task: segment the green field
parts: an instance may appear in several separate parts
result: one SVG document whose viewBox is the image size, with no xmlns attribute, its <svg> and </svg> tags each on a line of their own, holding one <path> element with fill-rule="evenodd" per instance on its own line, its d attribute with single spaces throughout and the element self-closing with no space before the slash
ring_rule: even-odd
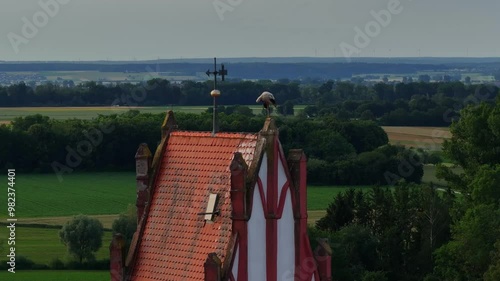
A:
<svg viewBox="0 0 500 281">
<path fill-rule="evenodd" d="M 58 258 L 63 261 L 71 260 L 71 257 L 67 253 L 66 247 L 61 243 L 58 235 L 59 229 L 50 228 L 24 227 L 16 226 L 16 256 L 23 256 L 31 260 L 37 264 L 49 264 L 54 259 Z M 109 258 L 109 247 L 111 240 L 113 234 L 109 231 L 104 232 L 102 248 L 96 253 L 96 258 L 97 260 Z M 0 236 L 2 240 L 6 237 L 8 237 L 8 229 L 2 225 L 0 229 Z M 7 249 L 7 245 L 4 239 L 1 260 L 6 260 L 7 258 L 3 254 Z"/>
<path fill-rule="evenodd" d="M 80 214 L 91 215 L 99 219 L 106 228 L 110 228 L 113 221 L 119 213 L 124 212 L 129 204 L 135 204 L 135 172 L 108 172 L 106 173 L 76 173 L 65 175 L 63 181 L 59 182 L 55 174 L 17 174 L 16 179 L 16 215 L 19 220 L 16 230 L 16 255 L 24 256 L 38 264 L 49 264 L 53 259 L 58 258 L 64 261 L 71 260 L 64 245 L 60 242 L 58 234 L 59 228 L 45 228 L 26 226 L 21 224 L 42 224 L 59 226 L 70 220 L 72 216 Z M 352 187 L 348 186 L 308 186 L 308 223 L 313 224 L 325 214 L 325 210 L 339 192 L 343 192 Z M 109 280 L 109 272 L 79 271 L 60 271 L 56 279 L 54 271 L 25 271 L 15 275 L 17 279 L 7 280 Z M 111 232 L 106 231 L 103 240 L 103 245 L 96 255 L 97 260 L 110 258 L 108 247 L 111 240 Z M 0 244 L 3 239 L 3 253 L 6 248 L 5 238 L 8 234 L 6 226 L 0 226 Z M 434 166 L 425 166 L 427 180 L 435 181 Z M 6 193 L 0 193 L 0 201 L 5 201 Z M 357 189 L 370 190 L 368 186 L 353 187 Z M 6 216 L 5 212 L 0 212 L 0 220 L 4 220 Z M 3 274 L 7 277 L 6 273 L 0 273 L 0 279 L 5 280 Z"/>
<path fill-rule="evenodd" d="M 152 113 L 154 114 L 167 112 L 167 110 L 171 110 L 197 114 L 207 110 L 208 106 L 178 107 L 164 106 L 166 107 L 116 107 L 110 106 L 108 107 L 22 107 L 0 108 L 0 121 L 12 121 L 14 118 L 19 117 L 36 114 L 41 114 L 52 118 L 61 120 L 74 118 L 79 119 L 91 119 L 97 117 L 99 114 L 104 115 L 120 114 L 132 109 L 136 109 L 144 113 Z"/>
<path fill-rule="evenodd" d="M 19 117 L 36 114 L 41 114 L 52 118 L 61 120 L 74 118 L 81 119 L 91 119 L 96 117 L 100 114 L 105 115 L 117 114 L 124 113 L 132 109 L 138 110 L 143 113 L 151 113 L 155 114 L 159 113 L 163 113 L 169 110 L 173 110 L 175 112 L 182 112 L 199 114 L 206 111 L 210 106 L 174 106 L 152 107 L 129 107 L 125 106 L 121 107 L 106 106 L 98 107 L 10 107 L 0 108 L 0 123 L 12 121 L 14 118 Z M 260 114 L 262 111 L 262 105 L 249 105 L 254 114 Z M 304 109 L 305 105 L 298 105 L 294 107 L 297 114 L 302 109 Z"/>
<path fill-rule="evenodd" d="M 339 193 L 347 191 L 351 188 L 356 189 L 362 189 L 363 191 L 370 190 L 371 187 L 367 186 L 309 186 L 307 190 L 307 205 L 308 211 L 324 211 L 333 200 L 335 196 Z"/>
<path fill-rule="evenodd" d="M 196 75 L 189 76 L 185 75 L 181 76 L 176 73 L 158 73 L 153 70 L 150 72 L 145 71 L 143 72 L 112 72 L 90 71 L 52 71 L 30 72 L 12 72 L 12 74 L 22 74 L 26 75 L 35 74 L 39 74 L 46 77 L 49 81 L 54 81 L 62 79 L 65 80 L 73 80 L 76 84 L 78 83 L 92 81 L 125 82 L 139 82 L 157 78 L 166 79 L 172 81 L 198 80 L 198 81 L 206 79 L 206 74 L 202 72 Z"/>
<path fill-rule="evenodd" d="M 13 274 L 6 271 L 0 271 L 0 280 L 9 281 L 110 281 L 110 275 L 109 271 L 77 271 L 63 270 L 59 271 L 47 270 L 40 271 L 30 270 L 24 271 L 20 270 Z"/>
<path fill-rule="evenodd" d="M 129 204 L 135 204 L 135 174 L 131 172 L 111 172 L 107 173 L 77 173 L 65 175 L 61 183 L 54 174 L 17 174 L 16 179 L 16 215 L 19 220 L 16 230 L 16 244 L 17 254 L 28 258 L 39 264 L 48 264 L 52 259 L 59 258 L 64 261 L 69 259 L 64 246 L 59 240 L 58 229 L 20 226 L 19 224 L 34 224 L 61 225 L 72 219 L 72 216 L 80 214 L 94 215 L 102 222 L 105 227 L 110 228 L 117 214 L 124 212 Z M 338 193 L 347 190 L 351 187 L 309 186 L 308 191 L 308 205 L 310 221 L 312 223 L 323 216 L 328 205 Z M 109 257 L 108 246 L 111 239 L 111 232 L 106 232 L 103 241 L 103 246 L 96 255 L 96 259 L 104 259 Z M 0 227 L 0 240 L 8 235 L 6 227 Z M 0 193 L 0 201 L 5 201 L 6 194 Z M 5 219 L 7 214 L 1 211 L 0 218 Z"/>
<path fill-rule="evenodd" d="M 63 181 L 59 182 L 55 174 L 17 174 L 16 179 L 16 215 L 20 222 L 33 223 L 40 219 L 40 223 L 51 224 L 62 224 L 69 217 L 80 214 L 95 215 L 106 222 L 105 225 L 109 225 L 115 215 L 126 211 L 128 204 L 135 204 L 135 174 L 131 172 L 105 172 L 103 173 L 76 173 L 64 175 Z M 308 210 L 324 210 L 332 200 L 337 193 L 348 190 L 350 186 L 308 186 Z M 423 182 L 443 183 L 435 178 L 435 166 L 425 165 Z M 0 193 L 0 201 L 5 201 L 6 193 Z M 7 216 L 5 212 L 0 212 L 0 219 Z M 353 187 L 366 189 L 370 187 Z"/>
<path fill-rule="evenodd" d="M 93 215 L 112 215 L 124 212 L 129 204 L 135 204 L 135 174 L 131 172 L 107 172 L 103 173 L 78 173 L 63 175 L 63 181 L 59 182 L 55 174 L 17 174 L 16 179 L 16 216 L 21 220 L 29 218 L 66 217 L 80 214 Z M 351 188 L 340 186 L 331 187 L 327 186 L 309 186 L 308 191 L 308 210 L 324 210 L 336 194 Z M 6 193 L 0 195 L 0 200 L 5 200 Z M 0 218 L 6 218 L 6 213 L 0 213 Z"/>
<path fill-rule="evenodd" d="M 71 216 L 80 214 L 91 215 L 117 214 L 126 211 L 128 204 L 135 203 L 135 177 L 134 173 L 127 172 L 123 173 L 93 173 L 81 174 L 77 173 L 64 175 L 62 182 L 59 182 L 55 174 L 16 174 L 16 217 L 19 219 L 37 217 L 64 216 Z M 5 203 L 7 194 L 5 191 L 0 194 L 0 201 Z M 6 212 L 0 212 L 0 218 L 6 218 Z"/>
<path fill-rule="evenodd" d="M 446 186 L 446 181 L 437 178 L 436 175 L 436 166 L 434 165 L 424 165 L 424 174 L 422 178 L 422 182 L 425 183 L 431 183 L 442 186 Z M 453 172 L 458 174 L 463 172 L 463 169 L 460 167 L 453 167 L 452 170 Z"/>
</svg>

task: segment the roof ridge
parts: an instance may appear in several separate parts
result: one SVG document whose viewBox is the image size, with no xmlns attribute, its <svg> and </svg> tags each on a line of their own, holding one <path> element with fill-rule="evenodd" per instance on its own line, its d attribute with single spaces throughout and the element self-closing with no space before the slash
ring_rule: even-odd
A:
<svg viewBox="0 0 500 281">
<path fill-rule="evenodd" d="M 200 137 L 221 138 L 235 138 L 250 137 L 255 138 L 257 137 L 259 133 L 243 132 L 219 132 L 217 135 L 213 136 L 211 132 L 207 131 L 192 131 L 184 130 L 186 131 L 179 130 L 171 133 L 172 136 L 195 136 Z"/>
</svg>

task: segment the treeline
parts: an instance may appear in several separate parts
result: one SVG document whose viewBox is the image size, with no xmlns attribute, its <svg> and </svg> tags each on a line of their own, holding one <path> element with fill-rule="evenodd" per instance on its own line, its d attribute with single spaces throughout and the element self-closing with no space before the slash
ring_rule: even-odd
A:
<svg viewBox="0 0 500 281">
<path fill-rule="evenodd" d="M 315 60 L 317 62 L 305 62 L 298 58 L 294 63 L 286 58 L 284 60 L 269 58 L 264 62 L 251 59 L 246 62 L 241 60 L 233 63 L 228 58 L 226 65 L 232 78 L 247 79 L 278 79 L 286 77 L 292 79 L 303 79 L 309 77 L 316 77 L 321 79 L 346 78 L 356 75 L 363 74 L 391 73 L 395 74 L 404 73 L 414 73 L 424 71 L 450 71 L 450 66 L 430 62 L 427 64 L 407 62 L 403 63 L 388 63 L 381 61 L 367 63 L 354 61 L 346 64 L 341 58 L 339 62 Z M 174 73 L 181 76 L 196 76 L 199 72 L 214 68 L 211 59 L 204 63 L 192 59 L 189 63 L 172 61 L 166 63 L 161 61 L 129 63 L 104 63 L 100 62 L 88 63 L 53 62 L 49 63 L 32 62 L 28 63 L 0 63 L 0 72 L 32 72 L 55 71 L 92 71 L 134 73 L 152 72 Z M 480 64 L 479 68 L 484 68 L 486 64 Z"/>
<path fill-rule="evenodd" d="M 19 171 L 28 172 L 55 172 L 59 175 L 76 171 L 104 171 L 133 170 L 135 164 L 133 156 L 140 143 L 147 143 L 151 149 L 155 149 L 160 139 L 160 126 L 166 114 L 141 114 L 136 109 L 119 115 L 101 116 L 92 120 L 55 120 L 45 116 L 37 115 L 16 118 L 11 125 L 0 125 L 0 138 L 2 145 L 0 149 L 0 168 L 15 168 Z M 423 174 L 422 163 L 418 154 L 404 148 L 389 145 L 387 135 L 378 125 L 370 121 L 343 121 L 330 117 L 321 117 L 313 120 L 296 117 L 277 118 L 277 124 L 280 129 L 280 139 L 285 151 L 294 148 L 303 148 L 309 159 L 309 181 L 318 184 L 387 184 L 402 179 L 413 182 L 419 182 Z M 264 122 L 264 116 L 253 116 L 248 108 L 234 107 L 226 107 L 219 115 L 221 131 L 230 132 L 259 132 Z M 175 113 L 181 130 L 212 131 L 212 117 L 209 113 L 197 114 Z M 223 112 L 234 112 L 229 115 Z"/>
<path fill-rule="evenodd" d="M 450 211 L 456 196 L 450 191 L 440 192 L 431 186 L 422 186 L 411 184 L 397 184 L 394 189 L 375 187 L 368 191 L 356 190 L 352 189 L 346 192 L 337 195 L 327 209 L 327 214 L 316 223 L 316 227 L 310 230 L 311 241 L 318 237 L 328 237 L 332 250 L 332 279 L 350 281 L 359 280 L 398 281 L 423 280 L 434 269 L 433 252 L 451 240 L 451 220 Z"/>
<path fill-rule="evenodd" d="M 500 98 L 493 104 L 484 103 L 461 110 L 461 119 L 450 126 L 453 138 L 443 145 L 444 153 L 462 168 L 462 172 L 455 174 L 451 166 L 438 165 L 438 177 L 446 180 L 448 188 L 444 190 L 432 186 L 401 183 L 390 189 L 376 187 L 367 192 L 351 190 L 345 193 L 337 195 L 327 209 L 327 214 L 317 222 L 316 228 L 311 230 L 312 240 L 316 237 L 329 237 L 332 250 L 332 272 L 334 280 L 423 281 L 500 281 L 500 149 Z"/>
<path fill-rule="evenodd" d="M 311 117 L 331 115 L 343 120 L 353 119 L 372 120 L 377 121 L 380 125 L 397 126 L 449 126 L 453 120 L 458 120 L 460 110 L 470 104 L 478 104 L 482 102 L 494 102 L 499 93 L 499 88 L 492 85 L 466 85 L 460 82 L 452 82 L 430 83 L 423 82 L 390 84 L 382 83 L 376 83 L 373 87 L 344 82 L 329 81 L 318 88 L 304 89 L 303 97 L 311 97 L 307 100 L 315 104 L 305 108 L 304 115 Z"/>
<path fill-rule="evenodd" d="M 211 105 L 212 99 L 209 93 L 213 88 L 212 81 L 200 82 L 186 81 L 181 84 L 172 84 L 168 81 L 163 79 L 153 79 L 139 84 L 123 83 L 118 85 L 104 85 L 94 82 L 88 82 L 72 87 L 49 83 L 41 85 L 29 85 L 22 83 L 4 87 L 0 86 L 0 107 L 41 106 L 154 106 L 177 105 Z M 218 87 L 224 95 L 219 100 L 220 105 L 249 104 L 255 104 L 256 97 L 265 90 L 271 91 L 278 100 L 300 100 L 299 84 L 295 82 L 279 83 L 273 83 L 269 81 L 256 82 L 244 81 L 242 82 L 225 82 Z"/>
<path fill-rule="evenodd" d="M 276 82 L 265 80 L 255 82 L 247 81 L 227 81 L 218 85 L 223 94 L 219 101 L 220 105 L 246 105 L 255 104 L 255 99 L 258 94 L 266 90 L 272 92 L 280 104 L 308 104 L 302 114 L 307 117 L 314 117 L 331 115 L 341 120 L 359 119 L 376 121 L 381 125 L 404 126 L 449 126 L 453 120 L 458 119 L 460 109 L 468 105 L 494 101 L 499 92 L 499 88 L 492 85 L 472 85 L 459 82 L 447 82 L 431 83 L 422 81 L 407 83 L 384 83 L 370 84 L 354 78 L 352 82 L 330 81 L 320 84 L 301 84 L 297 81 L 283 79 Z M 145 106 L 190 105 L 195 106 L 208 105 L 212 103 L 209 93 L 213 86 L 211 81 L 201 82 L 186 81 L 179 84 L 173 84 L 163 79 L 154 79 L 140 84 L 125 83 L 111 86 L 102 85 L 95 82 L 88 82 L 73 87 L 70 83 L 61 84 L 27 85 L 23 83 L 0 88 L 0 107 L 33 106 Z"/>
</svg>

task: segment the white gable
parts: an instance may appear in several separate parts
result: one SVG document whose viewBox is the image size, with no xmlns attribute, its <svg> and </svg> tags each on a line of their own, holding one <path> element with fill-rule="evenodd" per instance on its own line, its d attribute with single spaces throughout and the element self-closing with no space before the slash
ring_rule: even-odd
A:
<svg viewBox="0 0 500 281">
<path fill-rule="evenodd" d="M 285 276 L 289 276 L 294 274 L 295 264 L 295 240 L 294 221 L 290 189 L 286 193 L 285 203 L 281 219 L 278 222 L 278 245 L 277 249 L 278 255 L 277 269 L 278 277 Z"/>
<path fill-rule="evenodd" d="M 248 281 L 261 281 L 266 280 L 266 224 L 260 193 L 258 190 L 258 186 L 256 184 L 253 194 L 253 205 L 251 217 L 248 223 Z"/>
</svg>

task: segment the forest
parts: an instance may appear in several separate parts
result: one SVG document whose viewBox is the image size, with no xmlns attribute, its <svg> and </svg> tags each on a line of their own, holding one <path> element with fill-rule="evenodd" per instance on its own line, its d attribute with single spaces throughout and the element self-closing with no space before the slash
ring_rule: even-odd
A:
<svg viewBox="0 0 500 281">
<path fill-rule="evenodd" d="M 455 174 L 449 166 L 442 165 L 438 166 L 438 176 L 448 182 L 447 188 L 441 189 L 434 186 L 401 182 L 397 183 L 394 188 L 373 187 L 370 191 L 353 190 L 337 195 L 327 209 L 327 214 L 317 222 L 315 227 L 310 229 L 311 242 L 318 237 L 328 237 L 332 251 L 332 268 L 333 280 L 394 281 L 398 280 L 451 281 L 495 281 L 500 280 L 500 169 L 500 99 L 493 105 L 484 103 L 462 109 L 460 120 L 451 124 L 452 139 L 445 142 L 443 149 L 446 155 L 465 170 L 461 173 Z"/>
<path fill-rule="evenodd" d="M 75 171 L 113 171 L 134 170 L 134 153 L 140 143 L 147 143 L 151 149 L 155 149 L 160 139 L 160 126 L 166 114 L 141 113 L 137 110 L 131 110 L 126 113 L 106 116 L 102 115 L 92 120 L 71 119 L 67 120 L 56 120 L 39 114 L 16 118 L 11 125 L 0 125 L 0 137 L 4 145 L 0 148 L 0 154 L 7 156 L 0 159 L 0 167 L 5 168 L 16 167 L 17 170 L 25 172 L 54 172 L 59 175 Z M 401 146 L 390 145 L 386 134 L 375 122 L 358 120 L 346 121 L 327 116 L 311 119 L 296 117 L 277 118 L 277 124 L 280 129 L 280 138 L 285 152 L 293 148 L 303 148 L 309 157 L 309 182 L 316 184 L 338 184 L 347 185 L 385 184 L 399 178 L 418 183 L 423 175 L 422 162 L 417 153 Z M 225 107 L 227 114 L 223 112 L 219 113 L 220 130 L 227 132 L 258 132 L 262 127 L 265 116 L 254 116 L 248 108 L 242 107 Z M 176 112 L 175 116 L 181 130 L 212 131 L 212 117 L 211 113 L 195 114 Z M 400 169 L 403 164 L 416 171 L 407 175 L 400 175 Z"/>
<path fill-rule="evenodd" d="M 219 105 L 246 105 L 255 104 L 255 99 L 262 91 L 269 91 L 274 94 L 278 103 L 289 108 L 295 105 L 308 105 L 303 113 L 307 118 L 330 115 L 340 120 L 362 119 L 376 121 L 379 125 L 398 126 L 449 126 L 453 120 L 458 119 L 459 110 L 469 105 L 484 102 L 493 102 L 498 94 L 498 87 L 486 84 L 469 84 L 456 81 L 428 82 L 429 78 L 423 75 L 418 82 L 368 84 L 356 79 L 350 82 L 342 81 L 331 81 L 306 84 L 291 80 L 284 79 L 273 82 L 269 80 L 251 81 L 228 81 L 219 84 L 219 88 L 223 94 L 219 101 Z M 0 107 L 65 106 L 161 106 L 175 105 L 190 106 L 210 105 L 212 101 L 208 94 L 213 86 L 211 81 L 201 82 L 185 81 L 180 84 L 173 84 L 163 79 L 154 79 L 138 84 L 125 83 L 111 86 L 89 81 L 75 86 L 68 82 L 61 85 L 49 83 L 42 85 L 28 85 L 24 83 L 0 87 Z M 286 114 L 293 114 L 293 110 L 286 110 Z"/>
<path fill-rule="evenodd" d="M 391 281 L 460 281 L 473 280 L 500 281 L 500 191 L 500 100 L 497 87 L 486 85 L 469 85 L 459 82 L 443 82 L 380 83 L 370 86 L 349 82 L 330 81 L 317 85 L 304 85 L 290 81 L 272 83 L 271 81 L 226 83 L 222 86 L 229 100 L 219 108 L 220 129 L 227 132 L 259 132 L 266 115 L 254 115 L 248 107 L 237 105 L 254 103 L 255 93 L 265 89 L 273 92 L 282 105 L 275 116 L 284 150 L 303 147 L 308 158 L 308 183 L 323 185 L 372 185 L 372 189 L 361 188 L 338 194 L 329 205 L 325 216 L 309 229 L 313 249 L 317 237 L 328 238 L 332 253 L 332 272 L 334 280 Z M 54 173 L 62 180 L 67 173 L 86 171 L 133 171 L 134 155 L 139 143 L 148 143 L 150 148 L 155 149 L 161 136 L 160 126 L 166 114 L 141 113 L 135 109 L 123 114 L 103 115 L 91 120 L 57 120 L 41 115 L 18 117 L 10 124 L 0 125 L 1 154 L 0 165 L 4 170 L 13 167 L 20 172 Z M 34 105 L 44 100 L 62 104 L 78 100 L 94 105 L 110 103 L 125 96 L 141 105 L 148 103 L 202 104 L 201 99 L 209 100 L 210 83 L 185 82 L 181 85 L 173 85 L 165 80 L 150 80 L 147 85 L 105 86 L 94 83 L 72 87 L 49 85 L 33 87 L 22 84 L 0 88 L 0 96 L 17 104 Z M 416 150 L 388 144 L 387 134 L 380 128 L 380 124 L 449 125 L 453 137 L 443 144 L 443 152 L 453 165 L 463 168 L 459 174 L 449 165 L 437 165 L 438 177 L 447 181 L 446 187 L 420 183 L 427 157 Z M 212 131 L 211 109 L 207 107 L 207 112 L 200 114 L 174 112 L 181 130 Z M 295 114 L 292 107 L 296 104 L 308 104 L 303 112 Z M 26 99 L 13 99 L 15 91 L 21 91 Z M 142 94 L 130 98 L 140 86 Z"/>
</svg>

